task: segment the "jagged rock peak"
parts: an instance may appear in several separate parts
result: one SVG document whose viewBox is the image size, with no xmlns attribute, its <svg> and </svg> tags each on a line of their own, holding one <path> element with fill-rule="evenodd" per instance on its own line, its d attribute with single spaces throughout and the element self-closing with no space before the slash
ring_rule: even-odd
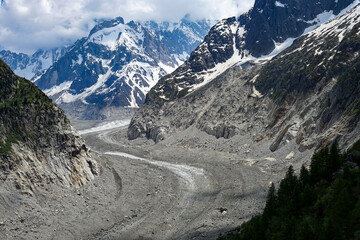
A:
<svg viewBox="0 0 360 240">
<path fill-rule="evenodd" d="M 109 20 L 106 20 L 102 21 L 93 27 L 89 34 L 89 37 L 96 32 L 101 30 L 105 28 L 110 28 L 116 26 L 120 24 L 124 24 L 125 23 L 123 18 L 121 17 L 117 17 L 117 18 Z"/>
<path fill-rule="evenodd" d="M 46 184 L 52 183 L 65 186 L 81 186 L 92 180 L 97 173 L 98 175 L 97 163 L 93 159 L 84 141 L 71 125 L 64 112 L 60 109 L 43 93 L 34 84 L 27 80 L 16 76 L 4 62 L 0 59 L 0 177 L 0 181 L 13 181 L 20 190 L 33 190 Z"/>
</svg>

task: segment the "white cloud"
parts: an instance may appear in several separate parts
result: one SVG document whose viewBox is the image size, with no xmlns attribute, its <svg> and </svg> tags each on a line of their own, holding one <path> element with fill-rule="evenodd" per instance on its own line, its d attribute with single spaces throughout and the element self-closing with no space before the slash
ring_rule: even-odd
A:
<svg viewBox="0 0 360 240">
<path fill-rule="evenodd" d="M 254 0 L 180 0 L 176 1 L 164 0 L 60 0 L 5 0 L 6 4 L 3 4 L 0 8 L 0 47 L 18 52 L 25 52 L 30 53 L 39 48 L 50 48 L 66 44 L 70 44 L 80 38 L 86 36 L 89 31 L 95 24 L 95 19 L 108 19 L 122 16 L 126 21 L 135 20 L 156 20 L 160 21 L 165 20 L 175 21 L 180 19 L 187 14 L 196 19 L 221 19 L 226 17 L 237 16 L 246 11 L 253 5 Z"/>
</svg>

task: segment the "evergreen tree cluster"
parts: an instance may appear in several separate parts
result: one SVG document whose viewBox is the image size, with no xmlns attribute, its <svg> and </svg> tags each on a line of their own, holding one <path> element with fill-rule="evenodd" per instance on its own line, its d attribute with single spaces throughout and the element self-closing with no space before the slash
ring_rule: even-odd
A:
<svg viewBox="0 0 360 240">
<path fill-rule="evenodd" d="M 329 148 L 322 149 L 312 157 L 311 163 L 309 169 L 302 167 L 299 176 L 295 175 L 293 167 L 290 166 L 284 179 L 280 182 L 279 189 L 276 191 L 274 184 L 270 186 L 264 211 L 225 236 L 220 237 L 221 240 L 306 240 L 314 239 L 317 240 L 360 240 L 360 140 L 352 148 L 345 153 L 341 154 L 336 143 Z"/>
</svg>

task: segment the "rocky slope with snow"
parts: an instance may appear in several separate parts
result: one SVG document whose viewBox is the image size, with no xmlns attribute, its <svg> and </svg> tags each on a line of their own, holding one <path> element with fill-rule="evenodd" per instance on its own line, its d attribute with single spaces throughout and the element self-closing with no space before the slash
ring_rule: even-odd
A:
<svg viewBox="0 0 360 240">
<path fill-rule="evenodd" d="M 295 38 L 339 14 L 344 8 L 349 6 L 354 0 L 335 1 L 325 0 L 315 2 L 307 0 L 287 1 L 261 0 L 257 0 L 251 10 L 237 18 L 224 19 L 214 26 L 201 44 L 196 50 L 192 52 L 190 58 L 174 72 L 161 79 L 157 85 L 152 89 L 148 97 L 147 101 L 161 103 L 164 101 L 170 101 L 178 97 L 181 97 L 197 89 L 210 81 L 230 67 L 239 62 L 247 64 L 250 60 L 259 61 L 267 56 L 275 55 L 285 48 L 289 46 Z"/>
<path fill-rule="evenodd" d="M 171 72 L 188 57 L 189 53 L 200 43 L 210 27 L 211 22 L 207 21 L 192 22 L 184 19 L 177 23 L 164 22 L 158 23 L 152 21 L 140 23 L 132 21 L 126 24 L 121 17 L 112 20 L 102 22 L 95 26 L 87 37 L 76 42 L 73 47 L 48 70 L 36 83 L 39 87 L 68 113 L 84 119 L 105 118 L 104 109 L 129 107 L 136 108 L 144 102 L 146 93 L 155 85 L 159 78 Z"/>
<path fill-rule="evenodd" d="M 23 78 L 17 77 L 4 62 L 0 59 L 0 181 L 11 183 L 15 183 L 17 188 L 31 194 L 31 191 L 39 187 L 52 183 L 64 186 L 81 186 L 92 180 L 97 173 L 97 164 L 93 159 L 84 141 L 71 125 L 70 122 L 62 110 L 57 107 L 54 103 L 31 82 Z"/>
<path fill-rule="evenodd" d="M 318 148 L 338 138 L 342 147 L 351 145 L 356 139 L 360 130 L 359 121 L 360 97 L 359 78 L 359 35 L 360 9 L 359 5 L 355 6 L 357 1 L 339 13 L 339 17 L 311 31 L 307 34 L 295 40 L 293 45 L 272 59 L 279 49 L 275 48 L 271 54 L 256 58 L 250 54 L 250 49 L 246 49 L 246 41 L 241 49 L 236 48 L 236 39 L 233 35 L 238 24 L 235 18 L 224 20 L 213 28 L 198 49 L 193 53 L 188 61 L 172 74 L 161 79 L 147 97 L 147 101 L 134 116 L 128 130 L 129 140 L 144 136 L 157 142 L 177 133 L 184 132 L 194 127 L 217 138 L 233 139 L 241 146 L 266 146 L 269 152 L 278 150 L 284 147 L 298 151 Z M 295 153 L 285 156 L 290 159 Z M 221 55 L 214 58 L 214 52 Z M 222 62 L 217 59 L 231 59 Z M 238 151 L 230 148 L 225 151 Z M 241 55 L 234 55 L 238 50 Z M 256 0 L 255 7 L 260 2 Z M 213 51 L 208 50 L 213 45 Z"/>
<path fill-rule="evenodd" d="M 10 67 L 18 76 L 35 81 L 52 65 L 61 57 L 66 53 L 67 49 L 66 47 L 62 48 L 58 48 L 50 50 L 37 50 L 34 54 L 30 55 L 22 53 L 15 53 L 10 51 L 4 50 L 0 51 L 0 57 L 4 62 L 10 66 Z"/>
</svg>

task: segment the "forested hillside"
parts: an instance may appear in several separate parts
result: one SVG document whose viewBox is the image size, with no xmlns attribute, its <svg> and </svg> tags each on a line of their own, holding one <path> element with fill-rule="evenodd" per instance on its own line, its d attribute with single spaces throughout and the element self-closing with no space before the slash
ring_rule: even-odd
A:
<svg viewBox="0 0 360 240">
<path fill-rule="evenodd" d="M 310 168 L 302 167 L 299 176 L 296 175 L 292 166 L 289 167 L 285 177 L 281 182 L 277 192 L 273 183 L 269 190 L 265 209 L 262 214 L 254 217 L 248 222 L 243 224 L 233 232 L 218 239 L 223 239 L 233 240 L 238 239 L 243 240 L 276 240 L 305 240 L 314 239 L 323 240 L 336 239 L 341 240 L 360 239 L 360 140 L 352 148 L 345 153 L 341 154 L 335 143 L 329 148 L 325 148 L 314 155 L 311 162 Z"/>
</svg>

